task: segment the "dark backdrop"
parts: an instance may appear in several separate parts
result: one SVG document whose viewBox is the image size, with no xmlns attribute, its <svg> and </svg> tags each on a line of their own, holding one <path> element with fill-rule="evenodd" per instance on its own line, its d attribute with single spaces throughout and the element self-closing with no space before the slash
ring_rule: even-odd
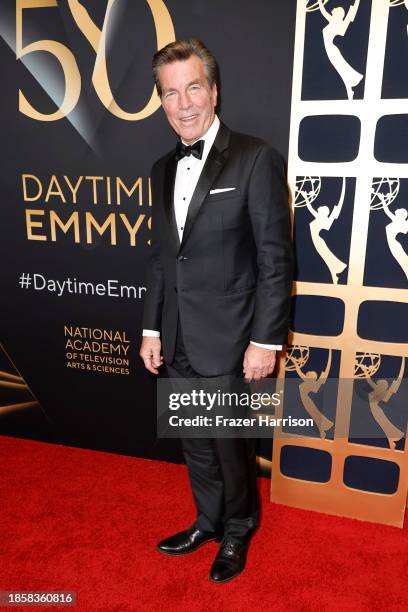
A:
<svg viewBox="0 0 408 612">
<path fill-rule="evenodd" d="M 0 417 L 0 433 L 128 454 L 179 459 L 178 446 L 171 442 L 164 445 L 155 440 L 154 380 L 142 368 L 138 355 L 143 292 L 140 299 L 56 292 L 18 286 L 23 273 L 61 281 L 68 279 L 99 284 L 115 278 L 122 285 L 144 287 L 149 244 L 149 173 L 152 162 L 172 147 L 175 141 L 161 109 L 143 120 L 126 121 L 117 117 L 102 105 L 91 82 L 95 61 L 94 49 L 75 23 L 66 0 L 58 0 L 58 6 L 22 10 L 22 46 L 41 40 L 58 40 L 73 53 L 81 78 L 81 94 L 73 113 L 57 121 L 38 121 L 18 111 L 19 88 L 33 107 L 42 113 L 53 113 L 63 98 L 64 82 L 59 61 L 47 51 L 28 53 L 16 63 L 15 1 L 2 2 L 1 15 L 2 94 L 1 103 L 2 160 L 0 193 L 2 208 L 1 238 L 2 302 L 0 338 L 3 348 L 1 371 L 6 384 L 0 387 L 2 410 Z M 263 137 L 287 156 L 296 2 L 281 0 L 248 2 L 244 0 L 165 0 L 177 38 L 195 36 L 203 39 L 218 59 L 221 71 L 221 118 L 230 128 Z M 110 85 L 117 104 L 130 113 L 142 109 L 152 93 L 150 62 L 157 43 L 151 9 L 146 1 L 116 0 L 107 45 L 107 64 Z M 128 341 L 128 373 L 109 373 L 68 367 L 65 326 L 119 331 Z M 142 191 L 135 190 L 130 197 L 123 193 L 118 207 L 113 190 L 109 205 L 105 177 L 119 177 L 129 187 L 141 176 Z M 86 212 L 101 224 L 113 213 L 117 228 L 116 245 L 107 230 L 101 237 L 94 230 L 90 244 L 86 236 Z M 55 242 L 51 239 L 50 210 L 64 223 L 76 211 L 80 240 L 75 244 L 73 226 L 65 233 L 57 226 Z M 44 190 L 38 199 L 29 203 L 23 199 L 22 174 L 36 175 Z M 79 176 L 104 176 L 98 183 L 98 202 L 94 205 L 90 180 L 82 180 L 75 204 L 64 178 L 65 174 L 74 186 Z M 107 2 L 100 0 L 82 0 L 82 4 L 98 28 L 102 28 Z M 26 209 L 36 210 L 31 219 L 43 225 L 32 226 L 32 234 L 45 236 L 45 240 L 27 239 Z M 120 214 L 132 225 L 141 221 L 133 247 Z M 48 202 L 45 197 L 54 174 L 63 192 L 65 204 L 54 181 Z M 260 453 L 270 456 L 270 442 L 265 440 Z M 34 179 L 29 179 L 28 186 L 32 197 L 36 191 Z"/>
</svg>

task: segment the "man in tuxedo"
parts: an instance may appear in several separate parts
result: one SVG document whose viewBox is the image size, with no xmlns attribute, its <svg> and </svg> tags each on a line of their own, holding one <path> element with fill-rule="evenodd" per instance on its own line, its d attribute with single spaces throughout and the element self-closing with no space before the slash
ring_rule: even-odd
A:
<svg viewBox="0 0 408 612">
<path fill-rule="evenodd" d="M 152 169 L 153 210 L 151 252 L 143 321 L 143 337 L 140 354 L 148 371 L 157 375 L 164 362 L 169 378 L 215 378 L 229 375 L 244 378 L 245 382 L 260 380 L 273 372 L 277 351 L 286 342 L 291 288 L 292 258 L 288 197 L 283 159 L 276 151 L 260 139 L 231 131 L 217 118 L 217 65 L 213 56 L 200 40 L 173 42 L 156 53 L 153 60 L 153 74 L 167 119 L 179 138 L 176 148 L 155 163 Z M 196 521 L 191 527 L 160 542 L 157 549 L 164 554 L 186 554 L 213 540 L 222 541 L 210 572 L 210 580 L 226 583 L 244 570 L 250 537 L 257 526 L 259 513 L 256 483 L 255 439 L 217 438 L 182 439 L 182 445 L 197 511 Z"/>
</svg>

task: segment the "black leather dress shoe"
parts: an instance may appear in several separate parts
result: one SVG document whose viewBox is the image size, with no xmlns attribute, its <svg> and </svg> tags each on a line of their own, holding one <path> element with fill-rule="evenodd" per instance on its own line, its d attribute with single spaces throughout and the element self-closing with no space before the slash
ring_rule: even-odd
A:
<svg viewBox="0 0 408 612">
<path fill-rule="evenodd" d="M 206 543 L 212 541 L 220 541 L 221 538 L 216 533 L 204 532 L 193 526 L 187 530 L 178 533 L 160 542 L 157 546 L 157 550 L 164 554 L 177 555 L 187 554 L 193 552 Z"/>
<path fill-rule="evenodd" d="M 239 543 L 232 540 L 226 539 L 222 543 L 212 566 L 209 577 L 211 581 L 218 583 L 223 583 L 233 579 L 241 573 L 245 567 L 248 547 L 248 543 Z"/>
</svg>

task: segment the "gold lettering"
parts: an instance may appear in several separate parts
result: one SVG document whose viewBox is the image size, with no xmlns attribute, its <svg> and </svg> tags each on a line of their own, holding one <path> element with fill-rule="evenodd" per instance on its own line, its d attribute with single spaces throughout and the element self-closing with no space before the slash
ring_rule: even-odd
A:
<svg viewBox="0 0 408 612">
<path fill-rule="evenodd" d="M 21 90 L 19 90 L 19 111 L 31 118 L 41 121 L 53 121 L 61 119 L 70 113 L 76 105 L 79 99 L 81 87 L 81 78 L 75 58 L 71 51 L 65 45 L 53 40 L 43 40 L 35 41 L 23 47 L 23 29 L 22 25 L 23 9 L 58 7 L 57 0 L 16 0 L 16 59 L 20 59 L 29 54 L 38 51 L 47 52 L 54 56 L 60 63 L 65 79 L 65 88 L 64 97 L 60 107 L 54 112 L 47 114 L 42 113 L 33 107 L 28 101 Z M 46 92 L 50 95 L 50 91 Z"/>
<path fill-rule="evenodd" d="M 42 193 L 42 185 L 40 181 L 36 176 L 29 174 L 23 174 L 22 176 L 23 190 L 23 195 L 24 201 L 33 201 L 38 200 Z M 32 197 L 28 196 L 27 189 L 26 179 L 33 179 L 37 184 L 39 188 L 37 195 Z"/>
<path fill-rule="evenodd" d="M 110 205 L 111 203 L 111 187 L 110 178 L 112 178 L 108 176 L 106 177 L 107 193 L 107 204 Z"/>
<path fill-rule="evenodd" d="M 142 177 L 138 178 L 133 186 L 129 190 L 123 182 L 120 177 L 116 177 L 116 194 L 117 204 L 120 205 L 121 201 L 121 191 L 120 193 L 121 188 L 124 190 L 129 198 L 131 197 L 135 189 L 138 188 L 138 192 L 139 206 L 142 206 L 143 203 L 142 198 Z"/>
<path fill-rule="evenodd" d="M 26 209 L 26 216 L 27 240 L 33 240 L 46 241 L 47 239 L 46 235 L 34 234 L 32 232 L 32 228 L 37 227 L 43 228 L 43 221 L 32 221 L 32 215 L 39 215 L 41 216 L 45 214 L 45 210 Z"/>
<path fill-rule="evenodd" d="M 101 176 L 87 176 L 86 175 L 85 180 L 90 180 L 93 184 L 93 204 L 97 204 L 98 203 L 97 192 L 97 188 L 96 181 L 99 180 L 103 180 L 103 177 Z"/>
<path fill-rule="evenodd" d="M 111 244 L 116 245 L 116 228 L 115 213 L 110 213 L 101 227 L 91 213 L 86 212 L 86 229 L 87 243 L 92 245 L 92 227 L 94 227 L 101 236 L 109 226 L 110 227 L 111 239 Z"/>
<path fill-rule="evenodd" d="M 150 216 L 148 219 L 147 223 L 148 227 L 148 228 L 151 232 L 152 217 Z M 150 238 L 147 242 L 147 243 L 150 247 L 151 243 L 151 239 Z"/>
<path fill-rule="evenodd" d="M 65 224 L 63 222 L 59 217 L 55 211 L 51 210 L 50 215 L 51 241 L 56 241 L 56 224 L 66 235 L 72 224 L 74 227 L 74 237 L 75 243 L 79 243 L 80 241 L 79 220 L 78 216 L 78 212 L 73 212 Z"/>
<path fill-rule="evenodd" d="M 144 214 L 140 214 L 134 226 L 132 227 L 127 218 L 125 214 L 121 213 L 119 218 L 121 218 L 123 223 L 128 231 L 130 236 L 130 245 L 132 246 L 136 246 L 136 234 L 142 223 L 145 217 L 145 215 Z"/>
<path fill-rule="evenodd" d="M 52 175 L 48 189 L 45 199 L 45 203 L 49 201 L 50 196 L 58 196 L 61 198 L 62 202 L 66 203 L 66 200 L 63 193 L 58 181 L 55 175 Z M 53 192 L 52 188 L 55 183 L 56 190 L 54 191 Z"/>
<path fill-rule="evenodd" d="M 102 32 L 98 29 L 85 8 L 80 4 L 79 0 L 68 0 L 70 10 L 79 28 L 96 53 L 96 59 L 92 79 L 93 84 L 100 100 L 108 110 L 121 119 L 131 121 L 145 119 L 154 113 L 160 106 L 160 100 L 155 86 L 147 104 L 141 111 L 133 113 L 127 112 L 118 105 L 113 96 L 108 79 L 106 55 L 106 42 L 109 32 L 110 14 L 115 0 L 108 0 Z M 147 0 L 155 24 L 157 44 L 158 49 L 175 40 L 175 33 L 170 14 L 163 0 Z"/>
<path fill-rule="evenodd" d="M 149 175 L 148 180 L 148 206 L 151 207 L 152 205 L 152 196 L 151 183 L 151 179 Z"/>
<path fill-rule="evenodd" d="M 70 182 L 70 181 L 66 175 L 64 175 L 64 178 L 73 195 L 73 199 L 72 202 L 76 204 L 77 202 L 76 197 L 77 191 L 83 179 L 83 176 L 80 176 L 77 181 L 77 182 L 74 188 Z"/>
</svg>

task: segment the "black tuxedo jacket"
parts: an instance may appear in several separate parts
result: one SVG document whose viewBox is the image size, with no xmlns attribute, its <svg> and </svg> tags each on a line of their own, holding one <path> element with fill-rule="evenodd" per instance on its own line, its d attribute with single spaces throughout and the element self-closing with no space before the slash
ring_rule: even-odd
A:
<svg viewBox="0 0 408 612">
<path fill-rule="evenodd" d="M 143 328 L 161 331 L 164 361 L 171 364 L 174 354 L 178 316 L 180 320 L 186 353 L 193 369 L 202 376 L 213 376 L 231 373 L 242 367 L 243 354 L 250 340 L 271 344 L 284 344 L 287 337 L 292 275 L 292 252 L 288 195 L 283 160 L 277 152 L 260 139 L 233 132 L 221 124 L 214 143 L 208 156 L 190 203 L 181 244 L 178 237 L 173 204 L 174 184 L 177 164 L 172 151 L 154 164 L 151 175 L 153 199 L 151 254 L 149 263 L 147 289 L 144 307 Z M 233 188 L 233 190 L 210 194 L 211 189 Z"/>
</svg>

